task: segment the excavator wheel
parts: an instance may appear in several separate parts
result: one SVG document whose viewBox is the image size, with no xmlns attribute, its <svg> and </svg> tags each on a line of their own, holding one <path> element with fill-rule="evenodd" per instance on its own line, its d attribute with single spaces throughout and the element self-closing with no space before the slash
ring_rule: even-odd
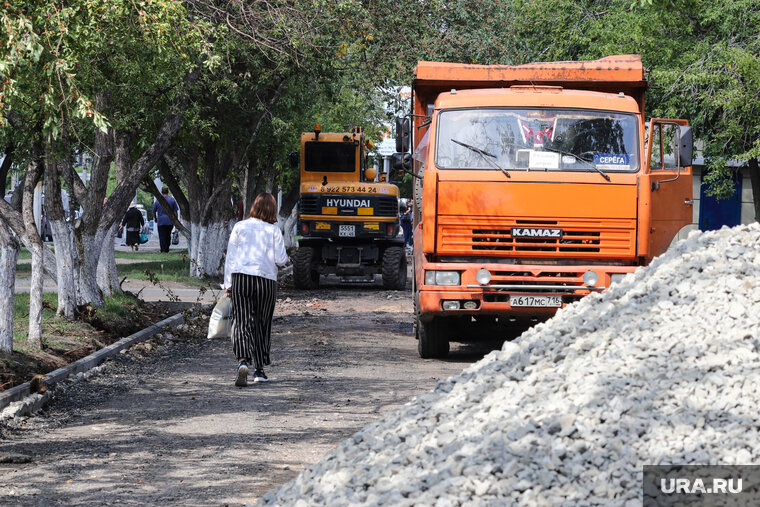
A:
<svg viewBox="0 0 760 507">
<path fill-rule="evenodd" d="M 403 290 L 406 288 L 407 276 L 407 266 L 406 255 L 403 247 L 389 247 L 384 252 L 382 260 L 382 274 L 383 288 L 388 289 Z"/>
<path fill-rule="evenodd" d="M 299 247 L 293 258 L 293 266 L 294 286 L 298 289 L 315 289 L 319 287 L 319 273 L 312 268 L 315 253 L 313 248 L 309 247 Z"/>
</svg>

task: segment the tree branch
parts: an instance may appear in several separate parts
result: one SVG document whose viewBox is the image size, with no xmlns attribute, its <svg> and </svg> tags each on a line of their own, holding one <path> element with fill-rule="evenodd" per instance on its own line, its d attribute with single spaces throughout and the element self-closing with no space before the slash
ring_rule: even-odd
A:
<svg viewBox="0 0 760 507">
<path fill-rule="evenodd" d="M 185 235 L 189 237 L 190 231 L 179 220 L 175 211 L 171 207 L 168 202 L 150 177 L 145 179 L 140 186 L 143 190 L 152 194 L 159 204 L 166 212 L 169 217 L 172 221 L 173 225 Z"/>
</svg>

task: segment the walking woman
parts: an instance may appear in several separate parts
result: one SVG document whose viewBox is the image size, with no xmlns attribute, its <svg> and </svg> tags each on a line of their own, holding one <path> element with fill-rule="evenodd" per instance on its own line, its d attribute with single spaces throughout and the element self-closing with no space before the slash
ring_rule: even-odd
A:
<svg viewBox="0 0 760 507">
<path fill-rule="evenodd" d="M 134 203 L 132 203 L 124 217 L 119 228 L 120 232 L 126 224 L 126 244 L 130 247 L 132 251 L 136 251 L 139 249 L 140 239 L 140 231 L 145 222 L 143 216 Z"/>
<path fill-rule="evenodd" d="M 239 362 L 235 385 L 241 387 L 246 386 L 249 367 L 254 366 L 253 382 L 269 381 L 262 368 L 270 363 L 271 327 L 276 297 L 277 267 L 286 265 L 289 259 L 285 250 L 283 237 L 276 223 L 276 201 L 272 194 L 262 193 L 256 197 L 248 218 L 235 224 L 231 233 L 226 255 L 224 285 L 232 304 L 232 332 L 233 350 Z"/>
</svg>

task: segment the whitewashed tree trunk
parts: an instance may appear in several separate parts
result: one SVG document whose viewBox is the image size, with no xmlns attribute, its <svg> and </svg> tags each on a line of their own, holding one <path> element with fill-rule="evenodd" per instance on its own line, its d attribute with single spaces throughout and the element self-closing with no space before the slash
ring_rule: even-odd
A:
<svg viewBox="0 0 760 507">
<path fill-rule="evenodd" d="M 288 248 L 297 246 L 295 236 L 295 226 L 298 217 L 297 208 L 294 206 L 290 214 L 287 218 L 279 217 L 278 224 L 283 234 L 285 247 Z"/>
<path fill-rule="evenodd" d="M 222 221 L 206 225 L 204 236 L 205 237 L 204 256 L 200 261 L 205 276 L 219 276 L 223 274 L 224 270 L 223 260 L 225 255 L 228 238 L 228 229 Z"/>
<path fill-rule="evenodd" d="M 77 302 L 77 292 L 75 282 L 76 275 L 74 258 L 75 253 L 73 245 L 73 232 L 68 224 L 63 220 L 51 220 L 50 223 L 52 231 L 55 248 L 57 279 L 58 303 L 57 314 L 71 320 L 75 317 Z"/>
<path fill-rule="evenodd" d="M 195 257 L 191 259 L 191 263 L 196 266 L 196 272 L 195 276 L 199 278 L 205 276 L 205 264 L 204 260 L 206 255 L 207 245 L 207 240 L 206 235 L 208 231 L 207 227 L 198 224 L 197 233 L 192 236 L 197 236 L 197 240 L 196 253 Z"/>
<path fill-rule="evenodd" d="M 77 305 L 80 306 L 87 304 L 88 302 L 85 298 L 80 289 L 81 285 L 80 276 L 81 264 L 81 260 L 77 249 L 75 233 L 72 226 L 69 230 L 71 237 L 71 242 L 70 244 L 72 260 L 72 269 L 74 281 L 74 288 L 77 299 Z"/>
<path fill-rule="evenodd" d="M 198 241 L 200 234 L 200 226 L 196 223 L 190 223 L 189 228 L 191 232 L 188 244 L 188 257 L 190 260 L 189 264 L 190 274 L 191 277 L 199 277 L 199 267 L 197 263 L 199 241 Z"/>
<path fill-rule="evenodd" d="M 14 295 L 15 291 L 15 280 L 17 260 L 19 249 L 19 244 L 10 229 L 0 222 L 0 352 L 11 353 L 13 346 Z"/>
<path fill-rule="evenodd" d="M 116 222 L 106 234 L 101 251 L 98 263 L 97 274 L 97 281 L 98 285 L 105 296 L 110 296 L 116 293 L 123 293 L 120 287 L 115 258 L 114 246 L 116 231 L 119 228 Z"/>
<path fill-rule="evenodd" d="M 81 243 L 78 247 L 80 255 L 80 284 L 79 289 L 85 301 L 97 307 L 102 307 L 105 303 L 102 292 L 99 287 L 97 281 L 97 271 L 102 245 L 106 231 L 99 230 L 95 235 L 91 235 L 82 233 L 80 239 Z"/>
<path fill-rule="evenodd" d="M 27 341 L 29 345 L 39 349 L 42 345 L 42 306 L 43 284 L 44 273 L 43 269 L 42 248 L 41 243 L 32 243 L 31 248 L 32 257 L 31 264 L 30 299 L 28 335 Z"/>
</svg>

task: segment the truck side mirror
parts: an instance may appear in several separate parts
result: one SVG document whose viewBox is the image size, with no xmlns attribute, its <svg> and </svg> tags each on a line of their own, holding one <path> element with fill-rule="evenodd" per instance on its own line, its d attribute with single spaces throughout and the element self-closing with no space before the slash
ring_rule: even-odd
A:
<svg viewBox="0 0 760 507">
<path fill-rule="evenodd" d="M 411 171 L 412 167 L 412 158 L 410 153 L 394 153 L 391 157 L 390 177 L 389 178 L 391 181 L 398 182 L 402 181 L 406 171 Z"/>
<path fill-rule="evenodd" d="M 396 120 L 396 151 L 398 152 L 405 153 L 409 151 L 410 145 L 410 122 L 408 117 L 403 118 L 397 117 Z"/>
<path fill-rule="evenodd" d="M 693 161 L 693 134 L 691 126 L 680 126 L 679 131 L 679 167 L 684 167 L 691 166 Z"/>
<path fill-rule="evenodd" d="M 295 151 L 297 152 L 291 152 L 288 157 L 289 164 L 291 169 L 297 169 L 299 165 L 300 161 L 300 156 L 299 152 Z"/>
</svg>

